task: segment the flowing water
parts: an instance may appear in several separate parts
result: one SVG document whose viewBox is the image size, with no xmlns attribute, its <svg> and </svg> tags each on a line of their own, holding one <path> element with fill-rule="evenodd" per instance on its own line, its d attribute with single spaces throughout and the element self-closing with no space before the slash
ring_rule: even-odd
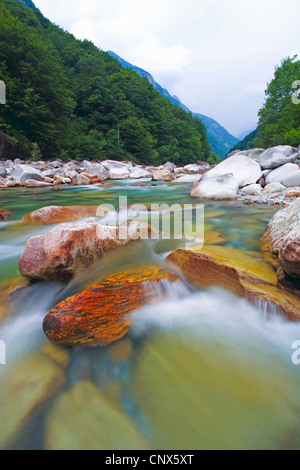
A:
<svg viewBox="0 0 300 470">
<path fill-rule="evenodd" d="M 75 277 L 67 286 L 54 283 L 34 282 L 14 296 L 8 312 L 4 303 L 0 307 L 0 341 L 4 342 L 6 364 L 0 364 L 0 449 L 175 449 L 300 449 L 300 443 L 300 366 L 292 363 L 292 344 L 300 338 L 300 324 L 288 322 L 261 302 L 253 305 L 218 288 L 206 290 L 196 289 L 183 279 L 174 285 L 166 280 L 148 288 L 164 294 L 164 300 L 157 304 L 147 306 L 132 314 L 133 325 L 126 337 L 106 347 L 89 349 L 55 347 L 47 341 L 42 328 L 43 318 L 58 302 L 109 275 L 139 265 L 165 265 L 166 254 L 182 244 L 180 240 L 149 240 L 134 244 L 119 252 L 107 254 L 92 268 Z M 133 187 L 125 182 L 89 187 L 65 187 L 58 191 L 46 189 L 15 189 L 1 192 L 1 207 L 12 211 L 15 220 L 36 209 L 49 205 L 83 205 L 112 204 L 117 208 L 119 196 L 126 196 L 129 204 L 194 204 L 189 195 L 190 185 L 164 185 Z M 205 203 L 205 233 L 218 232 L 224 246 L 255 252 L 258 259 L 260 254 L 259 240 L 276 209 L 254 206 L 246 206 L 237 202 Z M 49 231 L 51 226 L 25 226 L 12 221 L 0 224 L 0 298 L 20 284 L 18 261 L 29 237 Z"/>
</svg>

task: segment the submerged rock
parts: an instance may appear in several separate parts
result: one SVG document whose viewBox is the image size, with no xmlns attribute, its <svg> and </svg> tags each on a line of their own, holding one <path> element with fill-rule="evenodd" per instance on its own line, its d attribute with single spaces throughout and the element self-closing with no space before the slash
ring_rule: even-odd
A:
<svg viewBox="0 0 300 470">
<path fill-rule="evenodd" d="M 59 304 L 45 317 L 43 325 L 45 333 L 50 342 L 60 345 L 73 346 L 77 345 L 86 346 L 103 346 L 122 338 L 130 328 L 131 322 L 127 315 L 148 303 L 153 303 L 165 297 L 162 281 L 167 280 L 173 282 L 180 281 L 174 273 L 161 268 L 148 267 L 131 272 L 124 272 L 109 277 L 102 282 L 94 285 L 76 295 L 68 298 Z"/>
<path fill-rule="evenodd" d="M 99 206 L 95 205 L 93 206 L 47 206 L 40 209 L 34 211 L 29 214 L 24 216 L 20 221 L 22 223 L 32 223 L 36 224 L 49 225 L 72 221 L 80 218 L 89 217 L 96 217 L 97 207 Z"/>
<path fill-rule="evenodd" d="M 278 306 L 280 312 L 284 313 L 289 319 L 300 321 L 300 298 L 292 294 L 287 292 L 279 287 L 276 273 L 272 266 L 264 261 L 258 259 L 250 252 L 246 252 L 242 250 L 218 246 L 206 246 L 201 249 L 192 248 L 188 249 L 179 249 L 170 254 L 167 259 L 170 263 L 179 267 L 184 276 L 191 282 L 197 286 L 203 288 L 209 288 L 215 286 L 221 287 L 231 292 L 240 297 L 244 297 L 250 300 L 255 299 L 260 299 L 265 302 L 269 302 Z"/>
<path fill-rule="evenodd" d="M 144 413 L 153 433 L 152 449 L 161 449 L 244 450 L 280 448 L 292 431 L 299 448 L 299 432 L 297 435 L 297 417 L 294 410 L 298 408 L 299 384 L 291 367 L 280 357 L 272 355 L 273 349 L 266 347 L 266 339 L 253 341 L 250 332 L 233 327 L 230 332 L 220 328 L 214 323 L 202 324 L 200 315 L 199 324 L 190 330 L 184 324 L 179 333 L 159 334 L 148 340 L 136 365 L 132 386 L 134 396 Z"/>
<path fill-rule="evenodd" d="M 27 421 L 33 411 L 42 403 L 51 397 L 63 384 L 65 379 L 64 374 L 61 368 L 43 354 L 33 356 L 29 356 L 15 365 L 11 366 L 9 370 L 0 376 L 0 413 L 1 417 L 0 438 L 0 447 L 3 448 L 16 434 Z"/>
<path fill-rule="evenodd" d="M 11 219 L 12 218 L 12 214 L 11 211 L 6 210 L 4 209 L 0 209 L 0 222 L 6 221 Z"/>
<path fill-rule="evenodd" d="M 48 427 L 46 433 L 46 448 L 50 450 L 133 450 L 144 450 L 149 449 L 148 444 L 138 430 L 133 422 L 120 406 L 108 400 L 101 391 L 91 382 L 86 380 L 78 384 L 63 394 L 54 405 L 54 407 L 49 416 Z"/>
</svg>

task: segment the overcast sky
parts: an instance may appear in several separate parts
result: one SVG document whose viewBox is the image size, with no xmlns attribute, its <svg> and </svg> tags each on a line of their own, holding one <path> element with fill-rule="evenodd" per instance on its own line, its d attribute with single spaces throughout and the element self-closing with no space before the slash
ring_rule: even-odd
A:
<svg viewBox="0 0 300 470">
<path fill-rule="evenodd" d="M 36 5 L 46 17 L 80 39 L 90 39 L 104 51 L 111 50 L 133 64 L 145 69 L 152 74 L 157 82 L 179 97 L 181 101 L 193 111 L 213 117 L 235 136 L 257 124 L 257 113 L 264 101 L 264 92 L 267 82 L 272 79 L 275 65 L 280 64 L 281 59 L 296 53 L 300 56 L 299 33 L 299 22 L 300 4 L 298 0 L 104 0 L 33 0 Z"/>
</svg>

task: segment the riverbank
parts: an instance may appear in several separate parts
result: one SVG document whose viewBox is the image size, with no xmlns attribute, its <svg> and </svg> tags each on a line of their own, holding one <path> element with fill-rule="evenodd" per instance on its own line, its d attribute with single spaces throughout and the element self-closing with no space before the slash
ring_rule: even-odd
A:
<svg viewBox="0 0 300 470">
<path fill-rule="evenodd" d="M 117 181 L 128 181 L 137 186 L 151 184 L 158 182 L 174 184 L 192 184 L 191 196 L 195 198 L 205 200 L 239 200 L 247 204 L 256 203 L 284 207 L 288 205 L 300 196 L 300 162 L 299 149 L 288 146 L 278 146 L 266 150 L 262 149 L 253 149 L 245 151 L 235 151 L 219 164 L 212 166 L 205 162 L 178 167 L 170 162 L 156 167 L 144 165 L 136 165 L 131 162 L 122 162 L 110 160 L 102 161 L 70 161 L 65 163 L 60 160 L 31 162 L 18 159 L 0 163 L 0 191 L 18 187 L 33 188 L 46 188 L 59 189 L 64 186 L 79 186 L 102 185 Z"/>
</svg>

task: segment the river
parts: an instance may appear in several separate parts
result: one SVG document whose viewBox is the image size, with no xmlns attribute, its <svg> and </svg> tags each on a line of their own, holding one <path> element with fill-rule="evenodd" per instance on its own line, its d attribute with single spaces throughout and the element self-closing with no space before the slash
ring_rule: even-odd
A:
<svg viewBox="0 0 300 470">
<path fill-rule="evenodd" d="M 164 265 L 166 255 L 180 245 L 182 241 L 148 240 L 123 250 L 122 254 L 107 256 L 84 276 L 78 276 L 66 286 L 54 283 L 35 282 L 21 292 L 8 312 L 3 304 L 0 308 L 0 339 L 6 347 L 6 364 L 0 364 L 0 449 L 103 449 L 107 450 L 138 449 L 300 449 L 299 405 L 300 367 L 292 363 L 292 343 L 300 338 L 300 324 L 288 322 L 275 311 L 267 314 L 266 305 L 253 305 L 218 288 L 203 290 L 197 289 L 184 280 L 174 286 L 166 281 L 156 287 L 167 292 L 167 298 L 158 304 L 142 308 L 132 315 L 133 325 L 126 337 L 106 347 L 89 349 L 53 347 L 47 340 L 42 329 L 43 318 L 60 300 L 73 294 L 108 274 L 127 268 L 145 264 Z M 128 182 L 116 182 L 99 186 L 63 187 L 57 191 L 46 189 L 14 189 L 0 192 L 1 207 L 11 211 L 15 220 L 36 209 L 50 205 L 99 205 L 103 203 L 117 205 L 120 196 L 126 196 L 129 204 L 196 204 L 189 196 L 190 185 L 160 184 L 153 186 L 132 187 Z M 235 202 L 209 202 L 205 204 L 205 232 L 219 232 L 224 246 L 260 253 L 259 240 L 276 209 L 255 205 L 249 206 Z M 18 262 L 29 237 L 49 231 L 51 226 L 29 226 L 10 221 L 0 224 L 0 298 L 15 285 L 20 285 Z"/>
</svg>

